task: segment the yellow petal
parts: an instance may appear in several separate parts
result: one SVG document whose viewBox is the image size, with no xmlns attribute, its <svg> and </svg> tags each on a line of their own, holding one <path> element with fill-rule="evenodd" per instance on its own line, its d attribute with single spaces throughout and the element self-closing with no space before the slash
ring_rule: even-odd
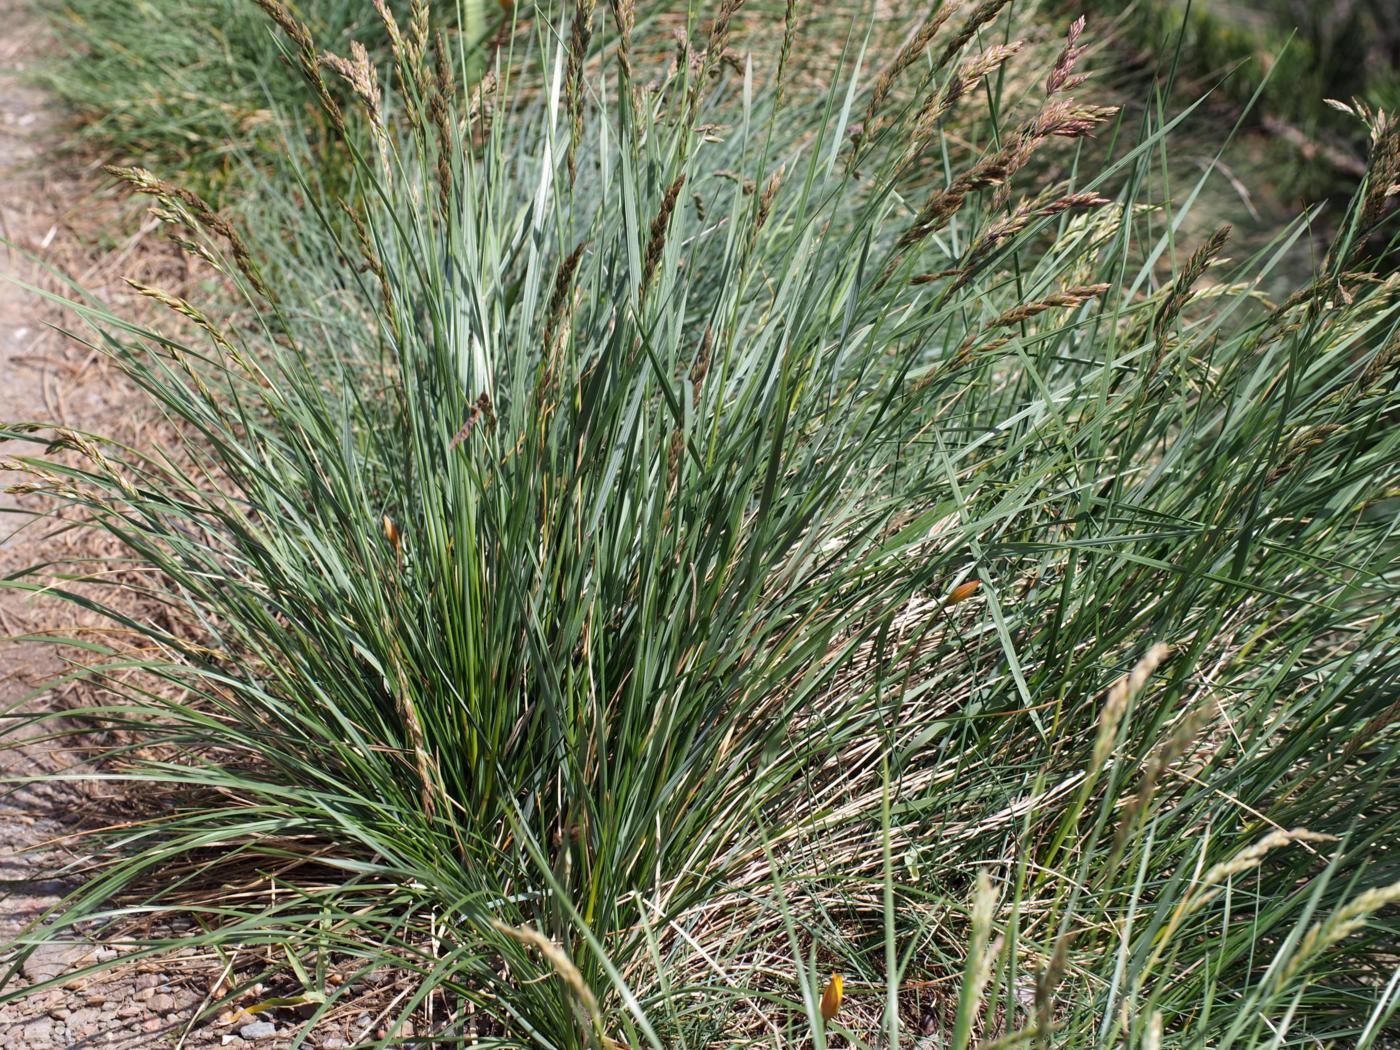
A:
<svg viewBox="0 0 1400 1050">
<path fill-rule="evenodd" d="M 976 580 L 971 580 L 963 583 L 954 588 L 947 599 L 948 605 L 955 604 L 973 596 L 977 592 L 980 587 L 980 581 Z"/>
<path fill-rule="evenodd" d="M 824 1022 L 828 1022 L 836 1015 L 840 1008 L 843 994 L 843 977 L 838 974 L 833 974 L 823 990 L 820 1003 L 820 1012 Z"/>
</svg>

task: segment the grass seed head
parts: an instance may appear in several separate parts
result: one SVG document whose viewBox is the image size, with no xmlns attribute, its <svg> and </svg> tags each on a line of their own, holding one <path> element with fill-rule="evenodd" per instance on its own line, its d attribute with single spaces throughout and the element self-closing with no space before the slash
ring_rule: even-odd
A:
<svg viewBox="0 0 1400 1050">
<path fill-rule="evenodd" d="M 1082 15 L 1071 24 L 1067 34 L 1066 44 L 1047 77 L 1045 88 L 1046 95 L 1053 95 L 1061 91 L 1069 91 L 1087 79 L 1087 75 L 1072 75 L 1074 66 L 1084 49 L 1077 45 L 1086 25 L 1086 17 Z"/>
<path fill-rule="evenodd" d="M 903 72 L 911 66 L 928 47 L 951 15 L 957 10 L 960 0 L 949 0 L 932 10 L 909 40 L 896 54 L 893 60 L 877 79 L 868 102 L 862 124 L 862 135 L 872 135 L 880 129 L 881 110 L 895 82 Z"/>
<path fill-rule="evenodd" d="M 1077 307 L 1107 292 L 1111 286 L 1105 283 L 1071 287 L 1047 296 L 1040 300 L 1015 307 L 1005 312 L 990 323 L 989 328 L 1011 327 L 1051 309 Z"/>
<path fill-rule="evenodd" d="M 943 68 L 969 43 L 981 28 L 995 19 L 1010 0 L 983 0 L 985 1 L 972 11 L 962 29 L 946 46 L 935 64 L 935 68 Z"/>
<path fill-rule="evenodd" d="M 683 171 L 671 184 L 663 197 L 659 210 L 652 223 L 645 255 L 641 293 L 644 297 L 649 289 L 664 251 L 671 218 L 677 198 L 686 181 L 687 176 Z"/>
<path fill-rule="evenodd" d="M 571 120 L 569 143 L 566 156 L 566 164 L 570 185 L 575 181 L 577 172 L 577 153 L 583 131 L 583 71 L 593 32 L 593 19 L 596 8 L 596 0 L 576 0 L 572 21 L 567 56 L 567 68 L 565 78 L 565 96 Z"/>
<path fill-rule="evenodd" d="M 1128 673 L 1117 680 L 1109 691 L 1099 717 L 1096 740 L 1090 766 L 1092 773 L 1101 770 L 1113 748 L 1121 722 L 1130 701 L 1143 687 L 1149 678 L 1170 654 L 1170 648 L 1162 643 L 1154 643 Z"/>
</svg>

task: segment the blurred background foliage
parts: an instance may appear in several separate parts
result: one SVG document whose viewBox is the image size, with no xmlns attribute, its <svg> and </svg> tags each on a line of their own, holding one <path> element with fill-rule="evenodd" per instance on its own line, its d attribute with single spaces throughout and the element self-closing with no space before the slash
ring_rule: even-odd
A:
<svg viewBox="0 0 1400 1050">
<path fill-rule="evenodd" d="M 1339 204 L 1356 188 L 1368 153 L 1363 124 L 1327 104 L 1326 99 L 1360 99 L 1387 111 L 1400 107 L 1400 0 L 1025 0 L 1032 20 L 1043 19 L 1045 47 L 1056 50 L 1069 21 L 1084 14 L 1090 23 L 1098 82 L 1124 106 L 1175 112 L 1208 95 L 1176 146 L 1209 160 L 1225 129 L 1241 121 L 1240 134 L 1226 156 L 1229 186 L 1216 186 L 1225 215 L 1247 238 L 1252 226 L 1268 234 L 1304 207 L 1323 201 Z M 218 197 L 236 156 L 279 147 L 267 98 L 294 99 L 301 89 L 254 0 L 192 0 L 183 6 L 148 0 L 122 5 L 103 0 L 36 0 L 71 60 L 54 68 L 46 85 L 68 104 L 84 133 L 73 141 L 169 173 L 183 168 L 201 190 Z M 333 48 L 376 39 L 374 8 L 368 0 L 318 0 L 298 5 L 319 39 Z M 506 30 L 512 5 L 484 0 L 435 5 L 475 41 Z M 839 45 L 868 1 L 808 6 L 803 21 L 829 23 L 831 40 Z M 898 5 L 882 23 L 899 32 L 927 5 Z M 651 27 L 662 48 L 670 48 L 675 20 L 661 18 Z M 406 18 L 409 0 L 390 0 L 390 6 Z M 301 116 L 315 124 L 309 97 Z M 1200 150 L 1191 151 L 1191 127 Z"/>
<path fill-rule="evenodd" d="M 1352 191 L 1364 171 L 1367 144 L 1364 126 L 1326 101 L 1359 99 L 1390 112 L 1400 106 L 1400 5 L 1394 0 L 1073 0 L 1058 5 L 1064 19 L 1087 13 L 1091 22 L 1110 20 L 1118 54 L 1098 67 L 1115 69 L 1112 81 L 1127 103 L 1154 104 L 1153 84 L 1169 85 L 1168 109 L 1176 109 L 1210 92 L 1200 123 L 1205 146 L 1217 140 L 1222 122 L 1243 118 L 1241 150 L 1230 158 L 1241 191 L 1247 186 L 1251 207 L 1267 220 L 1322 200 L 1338 201 Z"/>
</svg>

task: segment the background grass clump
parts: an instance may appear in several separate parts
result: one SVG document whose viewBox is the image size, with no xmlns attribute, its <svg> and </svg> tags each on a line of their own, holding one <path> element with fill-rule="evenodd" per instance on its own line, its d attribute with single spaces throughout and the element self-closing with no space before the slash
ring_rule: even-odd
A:
<svg viewBox="0 0 1400 1050">
<path fill-rule="evenodd" d="M 122 699 L 81 713 L 88 723 L 136 734 L 97 771 L 168 791 L 167 809 L 117 835 L 62 911 L 10 949 L 83 931 L 151 953 L 202 944 L 319 1017 L 353 1001 L 386 968 L 412 979 L 391 1013 L 459 1046 L 887 1045 L 1238 1046 L 1331 1039 L 1376 1046 L 1396 1010 L 1397 784 L 1400 290 L 1373 253 L 1391 237 L 1400 128 L 1364 107 L 1373 161 L 1324 260 L 1283 300 L 1263 292 L 1304 227 L 1236 256 L 1227 226 L 1187 243 L 1178 235 L 1211 169 L 1182 182 L 1168 164 L 1176 117 L 1129 124 L 1084 81 L 1082 22 L 1048 52 L 1021 42 L 1041 24 L 998 2 L 921 10 L 893 45 L 856 16 L 835 48 L 786 3 L 751 56 L 735 47 L 759 15 L 734 0 L 689 15 L 663 55 L 636 28 L 656 10 L 581 2 L 526 12 L 487 51 L 421 17 L 376 16 L 374 50 L 307 51 L 316 31 L 280 3 L 262 2 L 346 173 L 338 202 L 300 148 L 262 178 L 263 211 L 235 229 L 199 197 L 139 167 L 120 172 L 180 238 L 221 268 L 238 303 L 203 306 L 152 288 L 172 322 L 148 328 L 83 304 L 93 336 L 185 436 L 177 450 L 133 449 L 61 432 L 79 462 L 28 456 L 33 480 L 121 542 L 165 616 L 121 619 L 159 654 L 94 653 L 92 673 Z M 844 976 L 843 1006 L 826 1024 L 819 1000 L 829 973 Z M 825 88 L 799 90 L 795 71 L 819 65 Z M 37 574 L 9 586 L 65 589 Z"/>
<path fill-rule="evenodd" d="M 129 163 L 139 162 L 180 176 L 211 199 L 236 203 L 251 160 L 267 167 L 295 139 L 312 150 L 322 169 L 338 169 L 337 151 L 329 145 L 327 126 L 313 96 L 276 39 L 275 26 L 254 0 L 143 0 L 118 5 L 101 0 L 33 0 L 51 31 L 54 54 L 40 79 L 76 119 L 74 144 Z M 374 48 L 382 58 L 383 32 L 376 5 L 366 0 L 317 0 L 304 6 L 307 25 L 321 47 L 345 52 L 353 40 Z M 441 5 L 440 21 L 475 43 L 500 25 L 501 9 L 485 0 L 464 0 L 459 16 L 456 4 Z M 406 21 L 413 6 L 406 0 L 384 0 L 384 7 Z"/>
</svg>

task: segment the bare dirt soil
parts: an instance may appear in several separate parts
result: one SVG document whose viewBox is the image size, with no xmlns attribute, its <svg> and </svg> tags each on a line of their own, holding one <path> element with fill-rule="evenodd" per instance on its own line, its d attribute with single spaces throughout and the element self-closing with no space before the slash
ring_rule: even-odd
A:
<svg viewBox="0 0 1400 1050">
<path fill-rule="evenodd" d="M 43 44 L 25 0 L 0 0 L 0 380 L 0 423 L 39 421 L 99 433 L 119 432 L 127 441 L 155 440 L 156 424 L 144 425 L 135 399 L 105 358 L 52 328 L 53 324 L 81 326 L 25 284 L 61 291 L 66 278 L 115 306 L 134 299 L 121 276 L 179 280 L 176 257 L 151 239 L 154 224 L 140 225 L 95 164 L 55 160 L 65 132 L 59 118 L 27 77 Z M 19 941 L 78 883 L 64 868 L 87 859 L 82 832 L 121 819 L 121 798 L 88 784 L 30 778 L 62 771 L 80 759 L 25 716 L 65 708 L 74 689 L 61 648 L 26 637 L 91 629 L 66 602 L 0 587 L 0 952 Z M 217 961 L 191 954 L 122 965 L 117 951 L 71 934 L 56 943 L 40 945 L 13 969 L 0 968 L 0 994 L 26 993 L 0 1007 L 0 1049 L 241 1046 L 277 1050 L 304 1033 L 297 1017 L 205 1009 L 221 976 Z M 3 492 L 23 475 L 0 469 L 0 579 L 42 562 L 95 552 L 76 550 L 82 536 L 36 516 L 35 497 Z M 301 1045 L 332 1050 L 375 1035 L 371 1015 L 355 1010 L 319 1026 Z M 0 460 L 36 449 L 0 443 Z M 101 962 L 115 969 L 83 973 Z M 123 240 L 116 230 L 136 230 Z"/>
<path fill-rule="evenodd" d="M 103 276 L 80 248 L 94 212 L 112 210 L 92 178 L 50 162 L 57 127 L 41 93 L 24 81 L 38 35 L 27 29 L 22 3 L 0 0 L 0 183 L 0 339 L 0 420 L 7 422 L 47 421 L 82 429 L 99 429 L 122 412 L 123 391 L 103 359 L 49 327 L 58 317 L 41 296 L 17 282 L 56 288 L 52 265 L 101 290 Z M 11 944 L 58 903 L 73 883 L 60 876 L 61 868 L 82 857 L 74 834 L 101 818 L 96 799 L 80 785 L 57 782 L 28 783 L 26 779 L 64 769 L 66 753 L 43 738 L 46 726 L 15 729 L 21 716 L 61 703 L 68 684 L 61 650 L 49 644 L 14 639 L 77 627 L 72 608 L 15 589 L 0 589 L 0 712 L 6 713 L 4 747 L 0 755 L 0 944 Z M 46 1050 L 58 1047 L 172 1045 L 167 1034 L 191 1006 L 191 993 L 161 974 L 128 972 L 100 977 L 71 977 L 64 985 L 0 1007 L 0 1045 L 9 1050 Z M 72 541 L 55 536 L 53 524 L 32 516 L 34 497 L 0 494 L 0 575 L 7 576 L 48 558 Z M 36 986 L 114 957 L 115 951 L 71 941 L 38 947 L 14 973 L 0 975 L 6 991 Z M 22 480 L 15 471 L 0 473 L 0 485 Z M 33 451 L 9 445 L 4 454 Z"/>
</svg>

